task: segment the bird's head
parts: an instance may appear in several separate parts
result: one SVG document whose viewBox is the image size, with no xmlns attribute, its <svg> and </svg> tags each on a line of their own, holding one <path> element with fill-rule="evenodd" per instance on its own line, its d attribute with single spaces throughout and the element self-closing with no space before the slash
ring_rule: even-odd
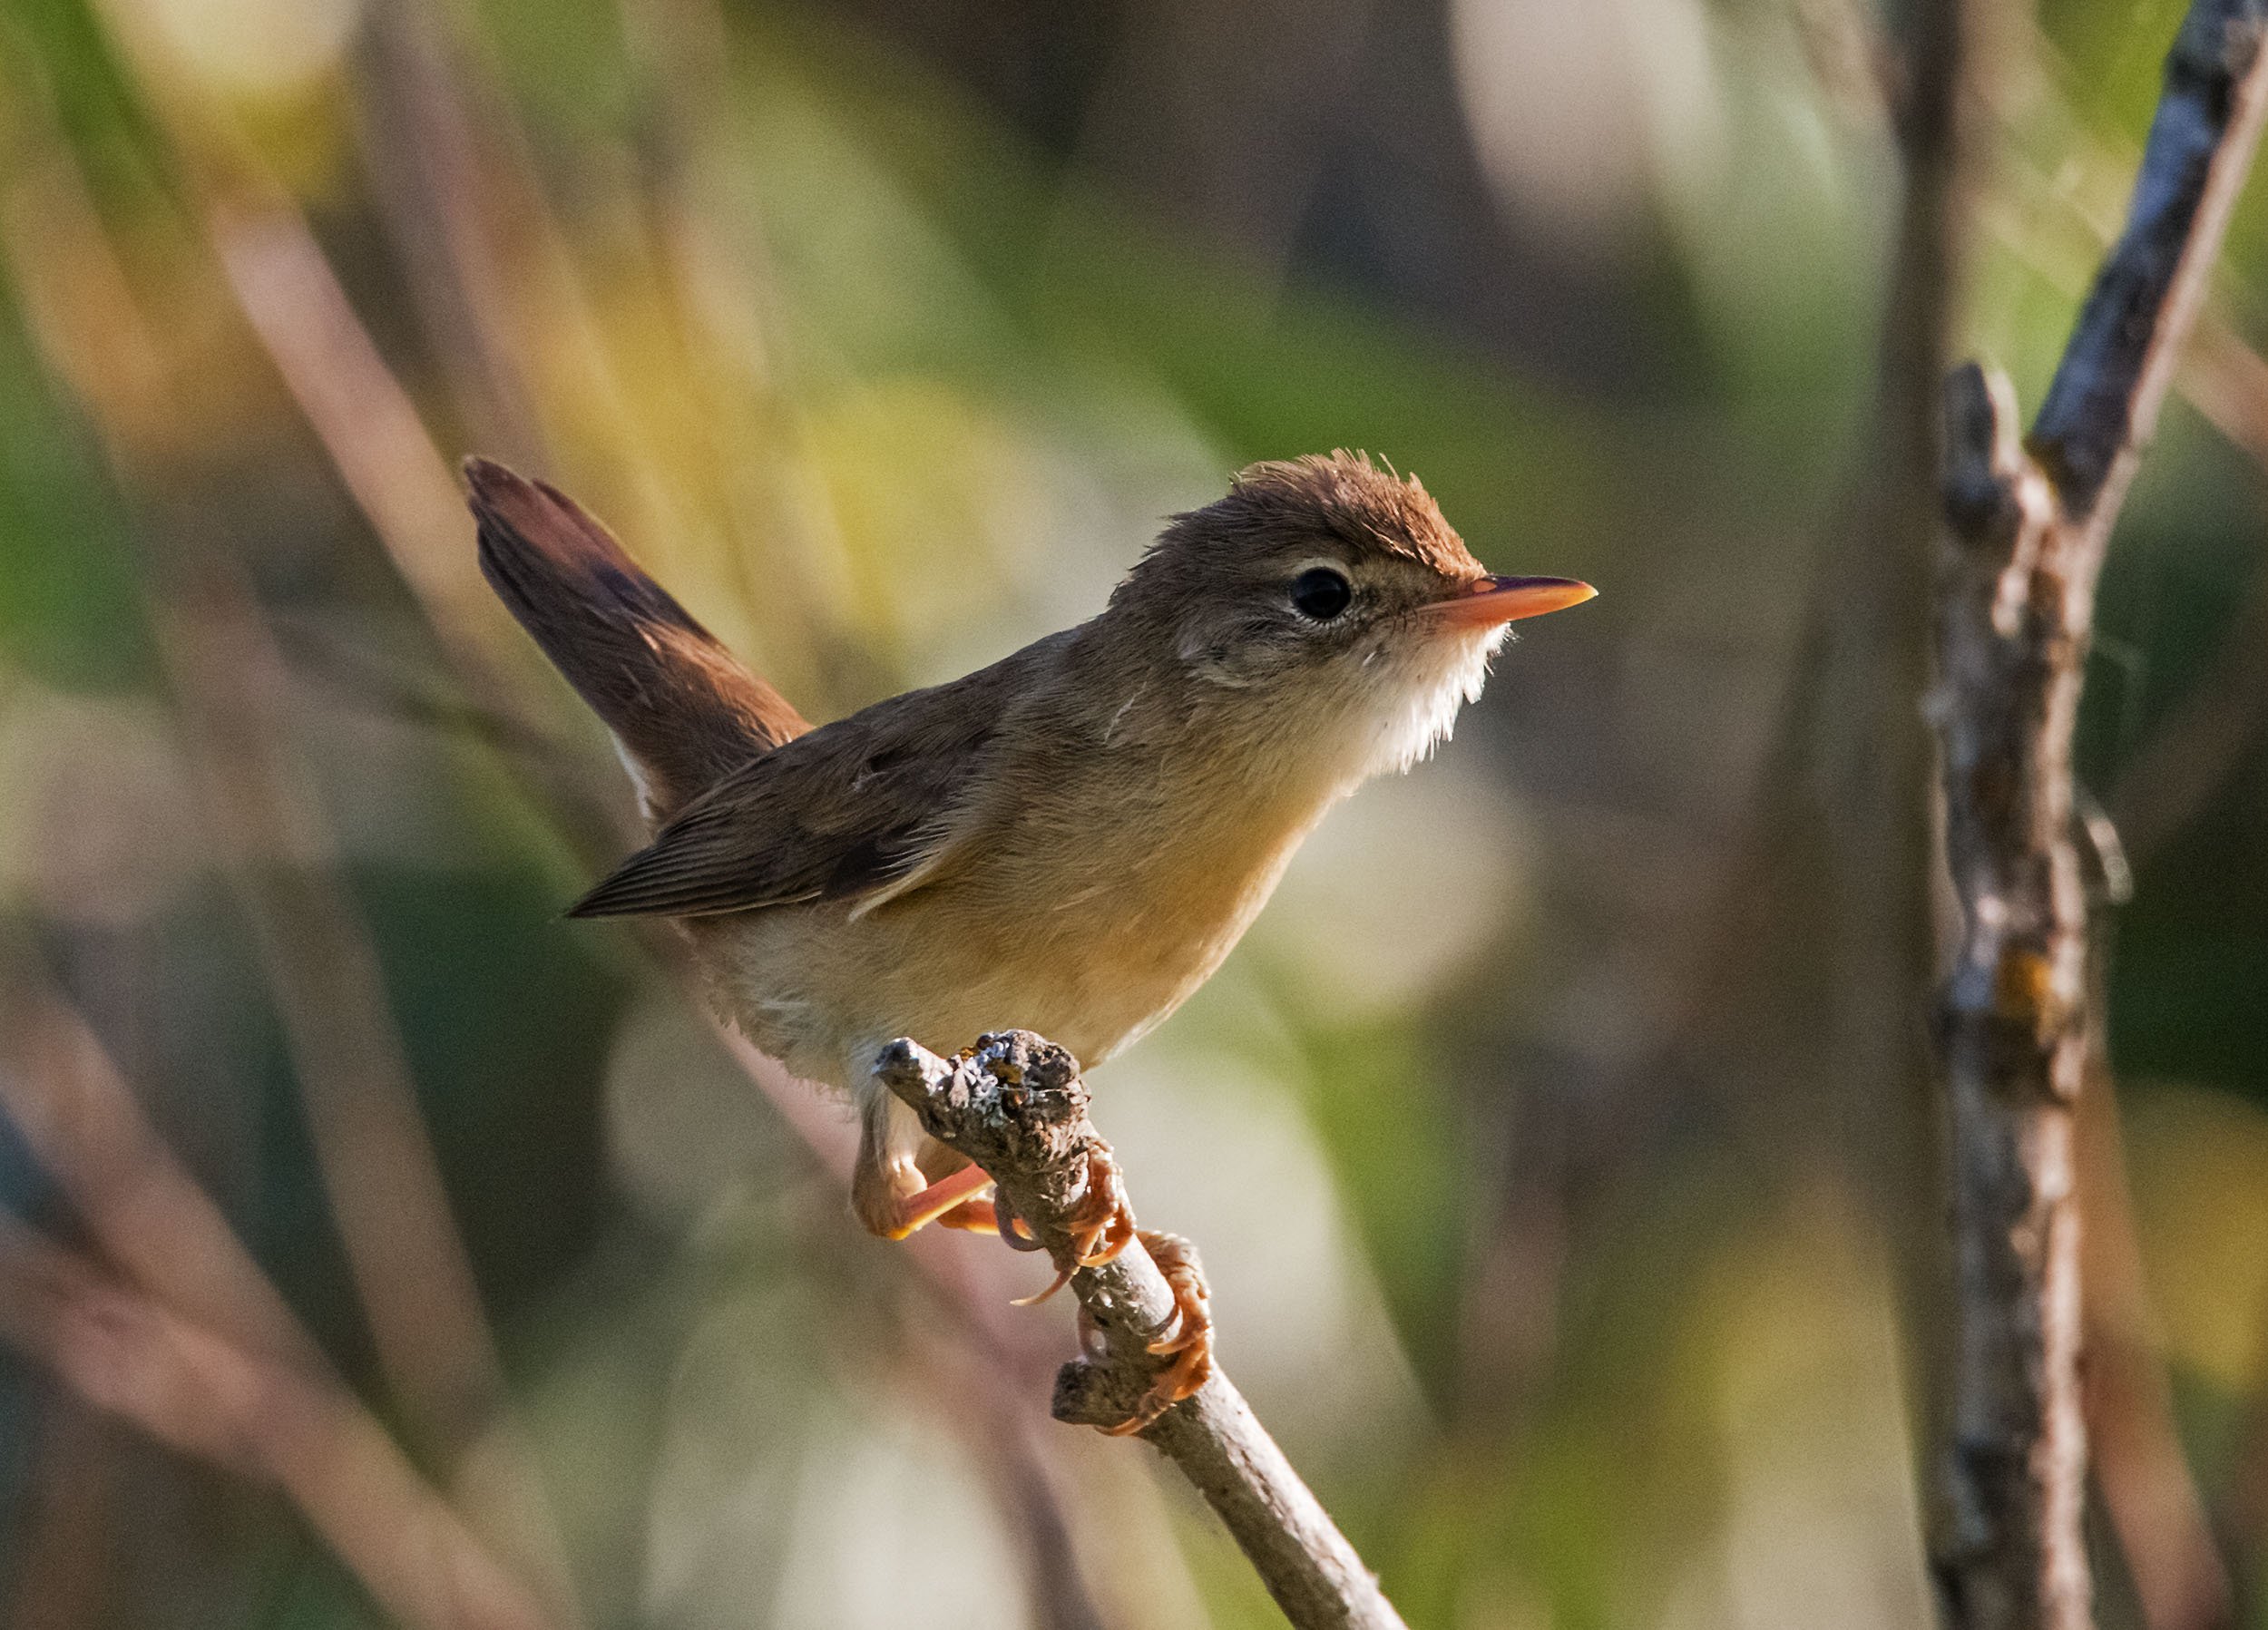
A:
<svg viewBox="0 0 2268 1630">
<path fill-rule="evenodd" d="M 1212 691 L 1218 705 L 1330 758 L 1340 780 L 1408 766 L 1447 735 L 1461 704 L 1478 698 L 1491 656 L 1506 640 L 1510 621 L 1577 604 L 1596 593 L 1588 584 L 1563 578 L 1491 576 L 1481 567 L 1420 483 L 1375 467 L 1365 456 L 1342 452 L 1247 467 L 1221 501 L 1176 517 L 1113 598 L 1112 611 L 1171 647 L 1171 660 L 1195 688 Z"/>
</svg>

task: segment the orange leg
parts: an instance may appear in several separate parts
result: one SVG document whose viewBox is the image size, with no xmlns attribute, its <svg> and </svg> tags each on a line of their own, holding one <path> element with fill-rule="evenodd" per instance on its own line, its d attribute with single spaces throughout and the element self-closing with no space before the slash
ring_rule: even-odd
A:
<svg viewBox="0 0 2268 1630">
<path fill-rule="evenodd" d="M 1104 1430 L 1110 1435 L 1131 1435 L 1144 1430 L 1172 1406 L 1199 1391 L 1212 1374 L 1211 1330 L 1207 1291 L 1194 1246 L 1181 1236 L 1155 1230 L 1140 1230 L 1138 1236 L 1166 1278 L 1176 1300 L 1173 1318 L 1148 1347 L 1152 1355 L 1174 1355 L 1174 1362 L 1158 1374 L 1129 1420 Z"/>
<path fill-rule="evenodd" d="M 884 1237 L 900 1241 L 932 1222 L 941 1221 L 992 1186 L 992 1179 L 980 1168 L 971 1164 L 914 1194 L 899 1197 L 891 1203 Z M 955 1226 L 966 1226 L 966 1223 L 954 1223 Z"/>
<path fill-rule="evenodd" d="M 995 1207 L 991 1197 L 981 1193 L 961 1202 L 935 1218 L 936 1225 L 944 1228 L 980 1234 L 996 1234 L 1000 1231 Z"/>
</svg>

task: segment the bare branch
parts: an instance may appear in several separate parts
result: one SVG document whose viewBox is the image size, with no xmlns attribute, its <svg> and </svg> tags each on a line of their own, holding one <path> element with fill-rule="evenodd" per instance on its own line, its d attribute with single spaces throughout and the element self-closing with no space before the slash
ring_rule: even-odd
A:
<svg viewBox="0 0 2268 1630">
<path fill-rule="evenodd" d="M 1096 1267 L 1078 1267 L 1072 1240 L 1087 1201 L 1090 1173 L 1110 1151 L 1087 1116 L 1088 1093 L 1070 1055 L 1027 1031 L 982 1037 L 973 1051 L 948 1063 L 907 1039 L 892 1043 L 876 1065 L 876 1076 L 918 1113 L 928 1134 L 970 1158 L 993 1178 L 1002 1197 L 1070 1274 L 1069 1284 L 1097 1338 L 1089 1356 L 1067 1364 L 1058 1378 L 1054 1409 L 1059 1419 L 1093 1426 L 1120 1423 L 1140 1410 L 1161 1366 L 1150 1344 L 1176 1318 L 1176 1297 L 1164 1274 L 1139 1243 Z M 1295 1626 L 1396 1630 L 1403 1624 L 1364 1565 L 1225 1375 L 1215 1367 L 1201 1390 L 1151 1420 L 1140 1434 L 1178 1464 L 1223 1521 Z"/>
<path fill-rule="evenodd" d="M 2261 48 L 2268 11 L 2258 0 L 2195 0 L 2168 54 L 2161 99 L 2149 133 L 2123 234 L 2098 273 L 2032 430 L 2028 449 L 2051 478 L 2069 519 L 2092 522 L 2099 551 L 2147 440 L 2206 286 L 2229 216 L 2252 160 L 2263 113 Z"/>
<path fill-rule="evenodd" d="M 2092 1617 L 2082 1523 L 2087 1457 L 2078 1365 L 2081 1333 L 2075 1123 L 2087 1047 L 2087 902 L 2076 833 L 2071 751 L 2097 578 L 2108 536 L 2192 320 L 2260 129 L 2264 75 L 2262 0 L 2195 0 L 2174 44 L 2125 232 L 2097 278 L 2028 446 L 2019 448 L 2009 386 L 1971 364 L 1947 385 L 1944 493 L 1948 528 L 1938 591 L 1936 715 L 1945 763 L 1948 862 L 1963 915 L 1960 945 L 1940 997 L 1940 1049 L 1951 1121 L 1957 1304 L 1950 1434 L 1940 1467 L 1948 1517 L 1932 1537 L 1932 1559 L 1947 1622 L 1964 1630 L 2021 1626 L 2081 1630 Z"/>
</svg>

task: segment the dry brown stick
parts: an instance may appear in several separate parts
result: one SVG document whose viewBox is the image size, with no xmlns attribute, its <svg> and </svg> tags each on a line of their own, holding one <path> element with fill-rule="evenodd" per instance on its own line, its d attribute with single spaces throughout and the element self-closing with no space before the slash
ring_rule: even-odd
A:
<svg viewBox="0 0 2268 1630">
<path fill-rule="evenodd" d="M 2092 1620 L 2083 1526 L 2086 1449 L 2077 1363 L 2081 1325 L 2074 1122 L 2086 1051 L 2087 904 L 2075 830 L 2071 748 L 2097 577 L 2109 532 L 2161 403 L 2257 139 L 2268 73 L 2260 0 L 2195 0 L 2175 40 L 2124 233 L 2097 278 L 2027 446 L 2019 447 L 2008 386 L 1970 365 L 1947 385 L 1944 488 L 1948 529 L 1938 597 L 1936 716 L 1945 763 L 1948 861 L 1963 913 L 1960 945 L 1940 997 L 1940 1049 L 1950 1114 L 1957 1301 L 1950 1430 L 1939 1464 L 1950 1518 L 1932 1537 L 1932 1566 L 1947 1622 L 1964 1630 L 2021 1626 L 2078 1630 Z"/>
<path fill-rule="evenodd" d="M 6 1215 L 0 1213 L 0 1340 L 48 1367 L 87 1403 L 134 1424 L 173 1449 L 280 1489 L 389 1615 L 415 1630 L 550 1630 L 554 1622 L 414 1469 L 379 1424 L 329 1375 L 240 1348 L 118 1283 Z"/>
<path fill-rule="evenodd" d="M 1002 1197 L 1061 1265 L 1074 1262 L 1072 1237 L 1097 1157 L 1110 1153 L 1087 1115 L 1088 1093 L 1070 1054 L 1030 1032 L 1010 1031 L 981 1038 L 973 1051 L 951 1063 L 903 1039 L 884 1050 L 875 1075 L 920 1116 L 925 1132 L 973 1160 L 993 1178 Z M 1139 1434 L 1176 1462 L 1222 1520 L 1297 1630 L 1401 1630 L 1403 1622 L 1371 1574 L 1222 1371 L 1215 1366 L 1202 1389 L 1157 1417 Z M 1162 1365 L 1149 1345 L 1176 1318 L 1176 1295 L 1148 1251 L 1136 1242 L 1102 1264 L 1072 1270 L 1068 1282 L 1097 1338 L 1089 1356 L 1068 1363 L 1059 1375 L 1053 1408 L 1058 1419 L 1080 1424 L 1115 1426 L 1139 1410 Z"/>
</svg>

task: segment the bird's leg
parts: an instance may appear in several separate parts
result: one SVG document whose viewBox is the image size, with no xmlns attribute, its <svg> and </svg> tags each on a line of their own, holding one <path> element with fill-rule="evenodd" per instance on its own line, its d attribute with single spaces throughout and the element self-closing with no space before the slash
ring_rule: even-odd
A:
<svg viewBox="0 0 2268 1630">
<path fill-rule="evenodd" d="M 992 1234 L 1000 1232 L 995 1207 L 995 1197 L 980 1192 L 958 1204 L 934 1219 L 939 1227 L 973 1233 Z"/>
<path fill-rule="evenodd" d="M 977 1206 L 992 1180 L 974 1165 L 964 1165 L 930 1183 L 919 1161 L 924 1140 L 909 1109 L 885 1094 L 864 1105 L 861 1141 L 853 1174 L 853 1209 L 870 1232 L 886 1239 L 902 1240 L 929 1223 L 949 1221 L 953 1226 L 968 1226 L 971 1214 L 982 1208 L 989 1222 L 990 1208 Z"/>
<path fill-rule="evenodd" d="M 1165 1277 L 1175 1299 L 1172 1315 L 1149 1344 L 1149 1352 L 1158 1356 L 1173 1355 L 1173 1362 L 1161 1371 L 1128 1420 L 1104 1430 L 1108 1435 L 1132 1435 L 1144 1430 L 1172 1406 L 1199 1391 L 1213 1372 L 1208 1293 L 1195 1247 L 1184 1237 L 1159 1230 L 1139 1230 L 1137 1235 Z M 1082 1338 L 1088 1332 L 1087 1317 L 1081 1309 Z"/>
<path fill-rule="evenodd" d="M 962 1228 L 989 1226 L 992 1221 L 989 1205 L 979 1208 L 973 1205 L 992 1186 L 992 1178 L 972 1164 L 912 1194 L 901 1196 L 893 1202 L 888 1213 L 888 1225 L 879 1232 L 892 1240 L 902 1240 L 932 1222 Z M 977 1224 L 967 1219 L 981 1208 L 983 1222 Z"/>
<path fill-rule="evenodd" d="M 940 1227 L 974 1233 L 992 1233 L 998 1231 L 996 1195 L 989 1182 L 934 1218 Z M 929 1192 L 936 1193 L 939 1186 L 972 1168 L 958 1153 L 933 1139 L 924 1138 L 917 1159 L 924 1177 L 934 1178 Z M 953 1167 L 938 1177 L 941 1166 Z"/>
</svg>

